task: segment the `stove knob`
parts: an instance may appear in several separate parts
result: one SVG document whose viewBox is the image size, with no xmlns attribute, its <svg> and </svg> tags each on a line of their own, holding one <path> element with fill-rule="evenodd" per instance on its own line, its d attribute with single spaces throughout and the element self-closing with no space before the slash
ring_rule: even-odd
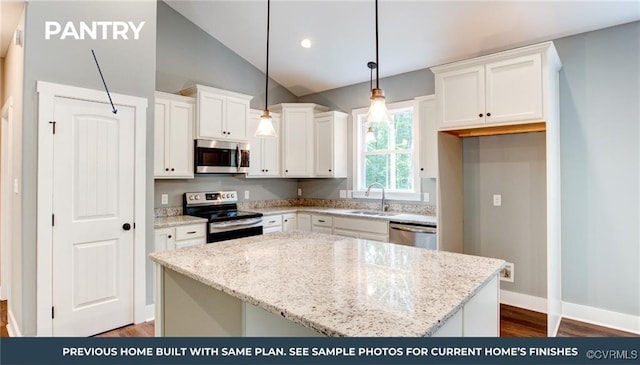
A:
<svg viewBox="0 0 640 365">
<path fill-rule="evenodd" d="M 230 198 L 235 198 L 236 193 L 235 195 L 235 193 L 231 193 L 230 196 Z"/>
<path fill-rule="evenodd" d="M 189 200 L 193 200 L 194 198 L 193 194 L 192 196 L 191 194 L 188 198 Z"/>
<path fill-rule="evenodd" d="M 195 200 L 199 200 L 200 198 L 199 194 L 198 196 L 197 194 L 195 197 Z"/>
</svg>

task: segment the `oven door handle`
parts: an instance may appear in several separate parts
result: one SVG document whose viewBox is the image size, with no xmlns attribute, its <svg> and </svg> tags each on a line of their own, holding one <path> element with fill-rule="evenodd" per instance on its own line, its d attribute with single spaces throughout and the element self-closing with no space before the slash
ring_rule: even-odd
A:
<svg viewBox="0 0 640 365">
<path fill-rule="evenodd" d="M 253 225 L 262 222 L 262 218 L 255 218 L 251 219 L 245 219 L 236 221 L 216 223 L 210 223 L 210 227 L 215 228 L 222 228 L 235 227 Z"/>
<path fill-rule="evenodd" d="M 390 228 L 395 230 L 411 232 L 412 233 L 420 233 L 433 234 L 437 234 L 437 230 L 434 228 L 429 228 L 421 229 L 413 228 L 405 226 L 399 226 L 391 225 Z"/>
</svg>

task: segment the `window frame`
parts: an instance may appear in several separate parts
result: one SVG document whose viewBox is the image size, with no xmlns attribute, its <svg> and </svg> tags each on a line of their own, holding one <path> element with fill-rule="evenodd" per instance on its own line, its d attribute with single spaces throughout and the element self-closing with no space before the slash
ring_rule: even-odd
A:
<svg viewBox="0 0 640 365">
<path fill-rule="evenodd" d="M 411 108 L 413 116 L 412 146 L 413 148 L 411 155 L 413 175 L 413 191 L 385 190 L 385 198 L 389 200 L 414 201 L 420 201 L 422 188 L 419 169 L 420 147 L 420 143 L 418 106 L 415 100 L 409 100 L 386 104 L 388 109 L 391 114 L 395 109 L 402 109 Z M 369 107 L 352 109 L 352 133 L 354 164 L 353 162 L 352 195 L 353 198 L 366 199 L 381 199 L 382 195 L 381 189 L 377 188 L 372 189 L 369 196 L 365 196 L 366 188 L 364 185 L 364 133 L 361 133 L 361 124 L 359 116 L 366 116 Z"/>
</svg>

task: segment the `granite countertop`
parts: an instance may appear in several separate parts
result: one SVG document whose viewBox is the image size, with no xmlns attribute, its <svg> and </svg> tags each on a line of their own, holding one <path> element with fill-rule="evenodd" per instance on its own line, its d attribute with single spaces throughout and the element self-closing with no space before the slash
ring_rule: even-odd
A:
<svg viewBox="0 0 640 365">
<path fill-rule="evenodd" d="M 329 336 L 430 336 L 451 316 L 457 312 L 472 296 L 503 268 L 505 262 L 501 260 L 430 250 L 407 246 L 308 232 L 275 233 L 227 241 L 199 247 L 150 254 L 153 261 L 211 287 Z"/>
<path fill-rule="evenodd" d="M 381 220 L 405 223 L 411 223 L 437 225 L 437 217 L 417 214 L 411 214 L 388 212 L 389 215 L 376 216 L 356 214 L 350 213 L 354 211 L 359 211 L 359 209 L 349 209 L 331 208 L 319 207 L 297 206 L 287 206 L 285 207 L 257 208 L 250 209 L 250 211 L 257 212 L 267 215 L 272 215 L 289 213 L 302 212 L 333 215 L 338 216 L 343 216 L 355 218 L 360 218 Z"/>
<path fill-rule="evenodd" d="M 208 221 L 206 218 L 197 217 L 186 215 L 179 215 L 181 216 L 156 217 L 154 223 L 154 229 L 172 227 L 176 226 L 192 224 L 205 223 Z"/>
</svg>

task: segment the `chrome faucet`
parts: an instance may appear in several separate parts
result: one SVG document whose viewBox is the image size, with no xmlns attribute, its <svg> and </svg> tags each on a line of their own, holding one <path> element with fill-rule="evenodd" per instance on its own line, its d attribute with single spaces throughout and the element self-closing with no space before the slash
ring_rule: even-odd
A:
<svg viewBox="0 0 640 365">
<path fill-rule="evenodd" d="M 370 184 L 367 189 L 365 193 L 365 196 L 369 196 L 371 188 L 375 185 L 379 186 L 382 190 L 381 207 L 380 211 L 383 212 L 385 211 L 385 190 L 384 186 L 381 183 L 377 182 L 373 182 L 375 183 Z"/>
</svg>

